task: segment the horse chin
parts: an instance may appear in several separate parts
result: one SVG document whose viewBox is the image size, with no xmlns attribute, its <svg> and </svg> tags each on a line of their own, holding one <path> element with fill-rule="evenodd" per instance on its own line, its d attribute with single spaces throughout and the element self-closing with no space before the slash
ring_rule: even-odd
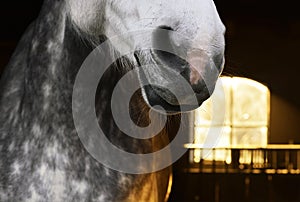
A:
<svg viewBox="0 0 300 202">
<path fill-rule="evenodd" d="M 170 115 L 174 115 L 176 114 L 189 112 L 198 108 L 202 103 L 198 103 L 195 105 L 190 104 L 192 105 L 187 104 L 181 105 L 177 103 L 175 104 L 170 104 L 175 101 L 172 101 L 162 98 L 167 96 L 162 96 L 157 93 L 157 90 L 154 90 L 155 87 L 149 85 L 143 87 L 143 96 L 145 101 L 151 109 L 160 113 Z M 172 97 L 171 93 L 168 97 Z M 167 93 L 169 92 L 164 92 Z"/>
</svg>

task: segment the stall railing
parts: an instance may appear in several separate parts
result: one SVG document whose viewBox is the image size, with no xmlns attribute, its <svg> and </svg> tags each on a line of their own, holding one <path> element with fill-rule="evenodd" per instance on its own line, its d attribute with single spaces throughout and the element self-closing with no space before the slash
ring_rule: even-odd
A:
<svg viewBox="0 0 300 202">
<path fill-rule="evenodd" d="M 269 145 L 263 148 L 255 147 L 239 147 L 217 148 L 206 148 L 196 144 L 187 144 L 183 146 L 188 149 L 193 155 L 196 151 L 199 157 L 199 161 L 195 161 L 191 157 L 188 165 L 185 169 L 184 168 L 185 172 L 200 173 L 252 173 L 257 174 L 261 173 L 272 174 L 300 174 L 300 145 Z M 224 159 L 216 158 L 221 151 L 225 157 Z M 208 154 L 211 157 L 207 158 Z"/>
</svg>

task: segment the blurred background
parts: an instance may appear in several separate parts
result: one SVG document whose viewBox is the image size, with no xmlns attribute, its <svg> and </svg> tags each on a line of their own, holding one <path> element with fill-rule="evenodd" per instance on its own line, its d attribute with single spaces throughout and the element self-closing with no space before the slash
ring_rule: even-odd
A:
<svg viewBox="0 0 300 202">
<path fill-rule="evenodd" d="M 297 59 L 299 57 L 300 37 L 300 13 L 295 5 L 295 1 L 289 0 L 282 2 L 267 0 L 216 0 L 215 2 L 222 18 L 227 28 L 227 51 L 226 55 L 227 62 L 225 72 L 235 75 L 251 78 L 268 86 L 271 91 L 271 104 L 270 143 L 290 143 L 288 142 L 300 143 L 300 113 L 299 109 L 300 105 L 300 95 L 298 79 L 300 69 L 300 65 Z"/>
<path fill-rule="evenodd" d="M 224 75 L 250 78 L 263 84 L 269 88 L 271 93 L 270 106 L 270 120 L 268 134 L 268 144 L 300 144 L 300 92 L 299 88 L 300 56 L 300 13 L 294 1 L 288 0 L 279 2 L 270 0 L 214 0 L 223 21 L 227 28 L 226 37 L 226 63 Z M 188 168 L 195 167 L 195 162 L 191 163 L 188 153 L 174 166 L 174 184 L 170 201 L 292 201 L 296 202 L 300 201 L 300 179 L 298 174 L 288 172 L 283 174 L 262 172 L 258 174 L 253 173 L 253 164 L 249 172 L 239 171 L 220 173 L 214 171 L 210 172 L 202 172 L 201 169 L 192 173 Z M 1 3 L 0 12 L 0 22 L 2 26 L 0 33 L 0 73 L 6 65 L 22 34 L 30 23 L 37 17 L 43 0 L 32 0 L 30 1 L 7 1 Z M 283 150 L 283 161 L 290 163 L 294 157 L 299 165 L 298 150 L 293 151 Z M 197 164 L 197 169 L 204 165 Z"/>
</svg>

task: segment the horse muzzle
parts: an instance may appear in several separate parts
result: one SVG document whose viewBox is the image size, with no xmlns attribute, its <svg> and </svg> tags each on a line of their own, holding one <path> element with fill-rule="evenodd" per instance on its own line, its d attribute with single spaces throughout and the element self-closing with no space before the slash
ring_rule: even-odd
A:
<svg viewBox="0 0 300 202">
<path fill-rule="evenodd" d="M 168 112 L 182 112 L 194 110 L 200 106 L 204 101 L 210 97 L 214 90 L 216 82 L 223 69 L 224 63 L 224 55 L 223 46 L 219 49 L 214 48 L 214 50 L 209 52 L 199 48 L 191 48 L 191 41 L 182 37 L 183 39 L 179 42 L 174 40 L 172 28 L 166 27 L 161 27 L 153 32 L 153 38 L 152 42 L 155 49 L 151 51 L 152 57 L 160 69 L 153 72 L 159 72 L 159 75 L 146 71 L 142 72 L 145 76 L 141 76 L 142 80 L 163 80 L 163 85 L 148 85 L 143 88 L 147 98 L 147 102 L 150 106 L 154 107 L 158 105 L 162 107 Z M 185 81 L 186 82 L 179 82 L 179 77 Z M 189 89 L 182 87 L 185 85 L 189 85 Z M 172 92 L 177 92 L 176 95 Z"/>
</svg>

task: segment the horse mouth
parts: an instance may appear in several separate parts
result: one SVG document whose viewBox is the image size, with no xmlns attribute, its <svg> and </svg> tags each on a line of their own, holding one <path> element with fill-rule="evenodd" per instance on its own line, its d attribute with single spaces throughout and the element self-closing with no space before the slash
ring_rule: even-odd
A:
<svg viewBox="0 0 300 202">
<path fill-rule="evenodd" d="M 209 90 L 204 82 L 196 84 L 189 84 L 193 92 L 184 93 L 182 98 L 186 101 L 178 101 L 177 97 L 166 87 L 158 86 L 152 84 L 144 85 L 142 83 L 148 83 L 148 79 L 143 70 L 139 71 L 140 82 L 142 87 L 143 97 L 148 106 L 156 111 L 169 114 L 173 114 L 192 111 L 200 107 L 204 101 L 208 99 L 210 96 Z M 163 66 L 170 68 L 174 67 L 175 65 L 180 66 L 190 66 L 181 60 L 176 63 L 176 57 L 173 58 L 173 64 L 168 64 L 164 63 Z M 179 76 L 185 78 L 188 84 L 188 78 L 189 72 L 181 71 Z M 139 58 L 136 53 L 134 56 L 139 66 L 141 65 Z M 168 85 L 176 84 L 176 78 Z M 158 60 L 155 61 L 161 65 L 162 63 Z M 182 87 L 178 86 L 179 90 Z M 186 70 L 190 70 L 187 67 Z M 163 112 L 161 108 L 163 108 Z"/>
<path fill-rule="evenodd" d="M 160 87 L 155 86 L 151 85 L 148 85 L 143 87 L 143 89 L 146 95 L 147 99 L 146 101 L 149 106 L 155 110 L 160 112 L 161 110 L 162 112 L 161 107 L 169 114 L 175 113 L 188 112 L 193 110 L 199 107 L 202 103 L 203 102 L 194 105 L 192 104 L 178 104 L 180 103 L 174 104 L 170 103 L 170 102 L 158 93 L 157 94 L 158 91 L 163 92 L 165 96 L 173 97 L 174 95 L 167 89 L 163 89 Z M 172 100 L 175 98 L 171 98 Z"/>
</svg>

